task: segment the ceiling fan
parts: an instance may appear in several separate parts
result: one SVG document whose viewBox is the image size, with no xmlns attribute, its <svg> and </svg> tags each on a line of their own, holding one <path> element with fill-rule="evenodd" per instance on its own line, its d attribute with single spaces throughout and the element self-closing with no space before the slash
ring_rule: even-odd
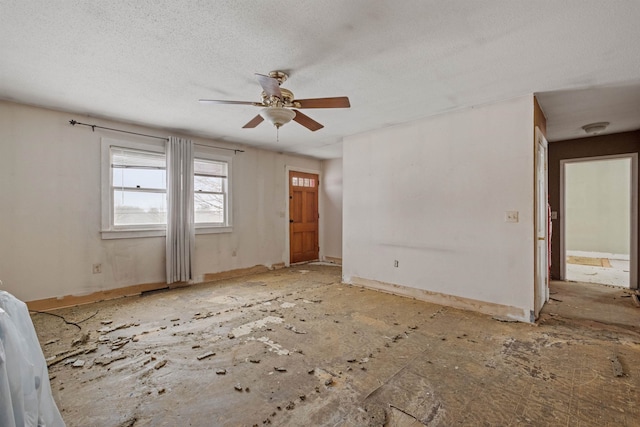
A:
<svg viewBox="0 0 640 427">
<path fill-rule="evenodd" d="M 200 103 L 249 105 L 263 107 L 259 114 L 249 121 L 243 128 L 254 128 L 266 119 L 277 128 L 293 120 L 312 131 L 316 131 L 324 127 L 324 126 L 296 109 L 309 108 L 350 108 L 350 103 L 348 97 L 317 98 L 309 99 L 296 99 L 291 91 L 279 86 L 289 78 L 287 74 L 281 71 L 271 71 L 269 75 L 255 74 L 256 78 L 263 89 L 261 102 L 237 101 L 199 99 Z"/>
</svg>

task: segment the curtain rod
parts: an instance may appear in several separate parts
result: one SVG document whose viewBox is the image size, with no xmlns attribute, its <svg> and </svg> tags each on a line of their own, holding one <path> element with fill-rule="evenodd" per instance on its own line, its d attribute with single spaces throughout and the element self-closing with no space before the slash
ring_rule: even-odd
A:
<svg viewBox="0 0 640 427">
<path fill-rule="evenodd" d="M 118 129 L 100 126 L 98 125 L 82 123 L 73 119 L 68 122 L 73 126 L 78 125 L 91 127 L 94 133 L 96 128 L 101 129 L 111 130 L 112 131 L 153 138 L 168 141 L 169 138 L 162 137 L 129 131 Z M 224 150 L 234 151 L 234 154 L 241 153 L 245 150 L 206 145 L 202 144 L 198 144 L 194 143 L 194 145 Z"/>
</svg>

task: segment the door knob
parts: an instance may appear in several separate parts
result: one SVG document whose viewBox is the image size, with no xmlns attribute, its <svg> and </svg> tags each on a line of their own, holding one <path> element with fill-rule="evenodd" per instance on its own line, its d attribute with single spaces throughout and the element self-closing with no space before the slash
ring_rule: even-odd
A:
<svg viewBox="0 0 640 427">
<path fill-rule="evenodd" d="M 290 223 L 294 223 L 294 220 L 292 219 L 289 220 Z"/>
</svg>

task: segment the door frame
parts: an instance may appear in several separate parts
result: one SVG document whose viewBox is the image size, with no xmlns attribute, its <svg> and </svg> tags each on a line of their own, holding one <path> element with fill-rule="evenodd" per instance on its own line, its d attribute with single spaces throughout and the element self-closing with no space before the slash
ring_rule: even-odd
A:
<svg viewBox="0 0 640 427">
<path fill-rule="evenodd" d="M 320 261 L 324 260 L 323 245 L 324 238 L 323 233 L 323 197 L 321 197 L 322 186 L 320 184 L 322 181 L 322 174 L 320 170 L 313 169 L 294 166 L 289 165 L 285 165 L 285 216 L 285 246 L 283 256 L 286 268 L 291 265 L 290 252 L 290 230 L 289 226 L 290 214 L 289 174 L 291 171 L 314 174 L 318 175 L 318 212 L 319 216 L 318 223 L 318 238 L 319 252 L 318 256 Z"/>
<path fill-rule="evenodd" d="M 548 195 L 549 191 L 548 186 L 549 182 L 548 177 L 548 142 L 546 138 L 539 127 L 535 125 L 534 134 L 534 317 L 537 319 L 542 308 L 549 298 L 549 239 Z M 540 278 L 539 264 L 541 261 L 541 257 L 539 253 L 539 231 L 538 226 L 541 222 L 540 213 L 541 212 L 538 181 L 539 166 L 538 157 L 538 146 L 542 146 L 544 150 L 544 167 L 542 172 L 544 176 L 544 212 L 544 241 L 545 245 L 544 254 L 544 276 Z"/>
<path fill-rule="evenodd" d="M 566 281 L 566 253 L 565 242 L 566 238 L 565 207 L 566 182 L 565 177 L 565 165 L 569 163 L 576 163 L 592 161 L 616 159 L 631 159 L 631 189 L 630 200 L 631 210 L 630 215 L 631 219 L 630 230 L 630 272 L 629 289 L 638 289 L 638 199 L 638 153 L 624 153 L 622 154 L 608 155 L 567 159 L 560 160 L 560 209 L 559 213 L 560 253 L 560 280 Z"/>
</svg>

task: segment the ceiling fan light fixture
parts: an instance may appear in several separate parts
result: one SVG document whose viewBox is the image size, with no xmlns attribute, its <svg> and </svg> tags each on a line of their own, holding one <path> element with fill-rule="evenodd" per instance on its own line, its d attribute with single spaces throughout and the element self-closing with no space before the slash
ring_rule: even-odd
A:
<svg viewBox="0 0 640 427">
<path fill-rule="evenodd" d="M 607 128 L 610 123 L 608 122 L 596 122 L 598 123 L 593 123 L 585 125 L 582 128 L 587 134 L 594 135 L 600 134 L 602 132 Z"/>
<path fill-rule="evenodd" d="M 290 109 L 282 107 L 268 107 L 264 108 L 260 111 L 260 115 L 265 119 L 273 124 L 277 128 L 281 127 L 281 126 L 290 122 L 296 115 L 294 111 Z"/>
<path fill-rule="evenodd" d="M 277 129 L 293 120 L 310 131 L 317 131 L 325 126 L 297 110 L 308 108 L 314 109 L 343 108 L 350 108 L 350 103 L 347 96 L 336 97 L 301 99 L 296 99 L 291 91 L 280 86 L 287 78 L 287 74 L 281 71 L 271 71 L 268 76 L 256 73 L 255 76 L 263 90 L 261 95 L 262 99 L 260 102 L 236 101 L 228 100 L 200 99 L 200 102 L 216 104 L 249 105 L 263 107 L 260 113 L 243 126 L 244 130 L 254 128 L 265 120 L 273 124 Z"/>
</svg>

